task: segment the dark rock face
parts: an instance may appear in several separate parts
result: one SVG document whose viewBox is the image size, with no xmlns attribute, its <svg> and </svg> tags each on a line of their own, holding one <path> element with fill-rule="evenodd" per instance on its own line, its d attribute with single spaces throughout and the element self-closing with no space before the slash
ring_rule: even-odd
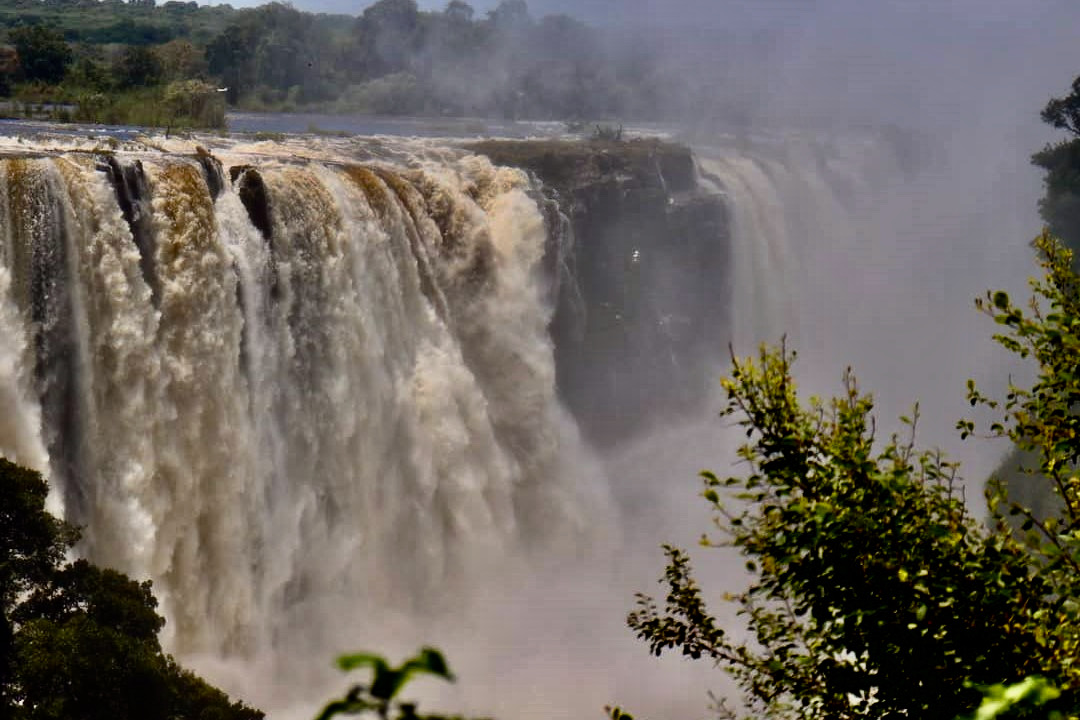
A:
<svg viewBox="0 0 1080 720">
<path fill-rule="evenodd" d="M 137 160 L 123 165 L 113 154 L 104 157 L 96 168 L 105 173 L 113 187 L 122 215 L 128 225 L 140 254 L 140 268 L 144 278 L 151 290 L 155 306 L 159 305 L 160 293 L 160 286 L 155 267 L 156 244 L 151 220 L 150 195 L 148 182 L 141 162 Z"/>
<path fill-rule="evenodd" d="M 722 197 L 699 191 L 692 155 L 687 147 L 656 141 L 604 142 L 543 141 L 488 141 L 468 147 L 497 163 L 519 167 L 534 173 L 570 219 L 575 237 L 572 251 L 564 262 L 571 278 L 559 284 L 557 310 L 552 326 L 560 394 L 578 420 L 587 438 L 598 446 L 611 446 L 681 415 L 699 410 L 717 380 L 711 371 L 724 357 L 729 336 L 730 252 L 728 210 Z"/>
</svg>

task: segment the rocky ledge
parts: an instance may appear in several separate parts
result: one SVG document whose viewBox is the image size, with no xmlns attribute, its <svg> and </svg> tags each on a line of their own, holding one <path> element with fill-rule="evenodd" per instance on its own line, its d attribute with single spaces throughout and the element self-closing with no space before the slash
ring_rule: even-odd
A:
<svg viewBox="0 0 1080 720">
<path fill-rule="evenodd" d="M 723 357 L 730 329 L 730 218 L 724 197 L 699 189 L 692 150 L 682 145 L 651 139 L 626 141 L 485 141 L 466 146 L 496 163 L 525 169 L 541 179 L 546 193 L 570 219 L 574 237 L 572 250 L 562 263 L 569 280 L 559 284 L 557 311 L 552 326 L 560 392 L 590 441 L 601 446 L 613 446 L 674 417 L 699 409 L 714 379 L 712 369 Z"/>
</svg>

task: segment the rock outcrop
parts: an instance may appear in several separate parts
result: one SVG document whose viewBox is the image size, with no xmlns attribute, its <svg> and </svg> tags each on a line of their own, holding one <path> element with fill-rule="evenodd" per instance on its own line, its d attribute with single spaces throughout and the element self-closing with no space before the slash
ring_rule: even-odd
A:
<svg viewBox="0 0 1080 720">
<path fill-rule="evenodd" d="M 687 147 L 656 140 L 618 141 L 485 141 L 468 147 L 500 164 L 520 167 L 536 175 L 571 222 L 575 244 L 563 263 L 569 279 L 558 284 L 558 304 L 552 328 L 560 393 L 592 443 L 608 447 L 699 408 L 716 379 L 711 369 L 722 360 L 729 337 L 730 252 L 728 211 L 722 196 L 703 192 L 698 186 L 693 156 Z"/>
</svg>

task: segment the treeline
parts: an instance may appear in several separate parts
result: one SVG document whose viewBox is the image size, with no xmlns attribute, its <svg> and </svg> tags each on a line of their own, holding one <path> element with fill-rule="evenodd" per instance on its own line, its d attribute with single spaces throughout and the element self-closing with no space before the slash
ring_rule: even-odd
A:
<svg viewBox="0 0 1080 720">
<path fill-rule="evenodd" d="M 598 30 L 566 15 L 532 16 L 524 0 L 506 0 L 482 16 L 463 0 L 452 0 L 440 11 L 421 11 L 414 0 L 378 0 L 356 17 L 306 13 L 279 2 L 239 11 L 228 6 L 204 7 L 172 0 L 159 7 L 150 0 L 128 3 L 75 0 L 9 0 L 0 3 L 0 22 L 6 26 L 7 60 L 0 56 L 0 88 L 24 98 L 84 104 L 87 95 L 120 93 L 192 80 L 221 88 L 228 103 L 244 109 L 585 120 L 621 117 L 648 119 L 663 117 L 668 76 L 649 49 L 641 44 L 614 42 Z"/>
<path fill-rule="evenodd" d="M 1053 233 L 1059 237 L 1074 250 L 1080 250 L 1080 75 L 1073 81 L 1070 93 L 1059 98 L 1052 98 L 1042 111 L 1041 116 L 1044 121 L 1054 127 L 1069 132 L 1069 138 L 1048 146 L 1033 156 L 1033 163 L 1045 171 L 1044 181 L 1045 193 L 1039 205 L 1041 215 Z"/>
<path fill-rule="evenodd" d="M 137 0 L 130 2 L 118 0 L 4 0 L 0 4 L 0 26 L 8 28 L 23 26 L 44 25 L 57 30 L 71 43 L 105 44 L 160 44 L 179 37 L 193 38 L 202 43 L 209 42 L 237 11 L 228 5 L 202 6 L 193 1 L 169 0 L 159 6 L 152 0 Z"/>
<path fill-rule="evenodd" d="M 338 32 L 318 23 L 313 16 L 276 3 L 240 13 L 206 49 L 210 70 L 229 90 L 230 102 L 272 106 L 321 104 L 331 110 L 398 114 L 482 115 L 518 118 L 594 118 L 629 112 L 633 90 L 606 55 L 602 36 L 594 29 L 564 15 L 534 19 L 523 0 L 506 0 L 481 18 L 468 3 L 453 0 L 440 12 L 421 12 L 413 0 L 379 0 Z"/>
</svg>

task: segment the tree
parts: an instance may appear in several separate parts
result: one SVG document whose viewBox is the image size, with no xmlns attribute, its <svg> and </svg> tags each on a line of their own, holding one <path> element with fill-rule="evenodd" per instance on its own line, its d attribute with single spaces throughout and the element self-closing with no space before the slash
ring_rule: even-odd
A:
<svg viewBox="0 0 1080 720">
<path fill-rule="evenodd" d="M 155 47 L 153 51 L 162 69 L 163 79 L 170 81 L 205 79 L 208 69 L 204 51 L 185 39 L 176 39 Z"/>
<path fill-rule="evenodd" d="M 189 124 L 202 127 L 225 127 L 224 101 L 214 87 L 200 80 L 175 81 L 166 87 L 162 102 L 169 112 L 170 122 L 174 125 Z"/>
<path fill-rule="evenodd" d="M 1080 75 L 1073 82 L 1071 88 L 1073 92 L 1062 98 L 1052 98 L 1042 110 L 1041 115 L 1042 120 L 1056 128 L 1067 130 L 1075 136 L 1080 136 Z"/>
<path fill-rule="evenodd" d="M 419 10 L 415 0 L 379 0 L 366 9 L 356 23 L 356 50 L 358 66 L 362 78 L 372 78 L 409 70 L 417 52 L 424 42 Z"/>
<path fill-rule="evenodd" d="M 227 88 L 227 98 L 229 102 L 235 104 L 243 94 L 255 86 L 256 81 L 254 64 L 251 57 L 251 48 L 255 45 L 256 39 L 254 30 L 250 25 L 234 22 L 224 29 L 207 47 L 207 59 L 210 72 L 218 76 Z"/>
<path fill-rule="evenodd" d="M 313 16 L 299 11 L 287 4 L 273 2 L 256 8 L 243 10 L 207 47 L 206 56 L 210 73 L 219 77 L 228 90 L 228 100 L 233 103 L 259 89 L 271 89 L 281 99 L 291 90 L 303 100 L 317 99 L 325 96 L 331 84 L 324 76 L 324 56 L 330 52 L 331 43 L 324 27 L 313 22 Z"/>
<path fill-rule="evenodd" d="M 996 337 L 1003 346 L 1038 363 L 1038 375 L 1032 388 L 1011 387 L 1004 403 L 984 397 L 969 381 L 970 399 L 1002 414 L 989 428 L 991 435 L 1008 438 L 1038 459 L 1037 466 L 1061 501 L 1057 513 L 1042 520 L 994 483 L 987 488 L 991 524 L 978 523 L 966 509 L 956 468 L 938 453 L 915 450 L 916 414 L 904 420 L 911 435 L 877 444 L 871 402 L 847 373 L 842 395 L 828 403 L 799 401 L 790 369 L 795 353 L 763 349 L 757 361 L 734 361 L 724 415 L 737 417 L 749 440 L 738 452 L 750 474 L 723 479 L 706 472 L 704 497 L 715 509 L 719 537 L 705 545 L 731 547 L 744 557 L 752 584 L 733 598 L 754 639 L 734 639 L 710 614 L 685 552 L 669 546 L 664 606 L 644 595 L 628 623 L 656 654 L 675 647 L 691 658 L 709 658 L 725 668 L 744 690 L 749 710 L 775 718 L 951 718 L 973 712 L 983 698 L 977 687 L 1017 683 L 1038 675 L 1063 692 L 1054 703 L 1074 715 L 1078 709 L 1080 638 L 1080 436 L 1080 378 L 1074 371 L 1080 351 L 1080 279 L 1072 269 L 1072 255 L 1046 232 L 1035 241 L 1045 277 L 1034 283 L 1032 309 L 1025 313 L 1003 293 L 991 293 L 978 305 L 1006 329 Z M 1009 513 L 1024 518 L 1019 537 L 1007 521 Z M 966 419 L 958 425 L 965 437 L 977 429 Z"/>
<path fill-rule="evenodd" d="M 39 474 L 18 467 L 0 457 L 0 708 L 8 707 L 12 701 L 12 680 L 15 669 L 14 648 L 16 625 L 12 616 L 21 598 L 44 587 L 63 558 L 65 550 L 77 540 L 77 531 L 44 511 L 48 487 Z"/>
<path fill-rule="evenodd" d="M 441 653 L 436 649 L 425 647 L 415 656 L 406 660 L 399 668 L 392 667 L 382 656 L 370 653 L 360 653 L 340 656 L 337 660 L 338 668 L 346 672 L 363 668 L 371 668 L 372 676 L 370 684 L 355 684 L 343 698 L 330 701 L 315 720 L 328 720 L 339 715 L 374 714 L 382 720 L 388 720 L 394 712 L 394 720 L 454 720 L 436 715 L 416 715 L 416 703 L 398 699 L 398 695 L 407 683 L 416 676 L 422 674 L 432 675 L 453 683 L 455 679 Z"/>
<path fill-rule="evenodd" d="M 125 48 L 114 71 L 118 86 L 122 88 L 151 86 L 159 84 L 163 76 L 163 70 L 162 65 L 157 56 L 150 47 L 139 45 L 130 45 Z"/>
<path fill-rule="evenodd" d="M 1080 139 L 1073 139 L 1049 146 L 1032 156 L 1033 163 L 1047 172 L 1044 178 L 1045 194 L 1039 201 L 1040 213 L 1052 232 L 1072 248 L 1080 248 Z"/>
<path fill-rule="evenodd" d="M 182 668 L 162 651 L 157 637 L 165 621 L 159 616 L 149 580 L 140 584 L 113 570 L 99 568 L 83 560 L 63 563 L 64 555 L 78 537 L 74 529 L 44 511 L 47 486 L 39 474 L 18 467 L 0 458 L 0 717 L 15 717 L 30 720 L 92 720 L 220 718 L 224 720 L 259 720 L 263 714 L 229 698 Z"/>
<path fill-rule="evenodd" d="M 59 31 L 40 25 L 12 29 L 9 34 L 10 41 L 15 47 L 19 60 L 21 78 L 28 81 L 38 81 L 49 84 L 55 84 L 61 81 L 72 58 L 72 51 Z"/>
<path fill-rule="evenodd" d="M 488 12 L 489 22 L 501 32 L 518 32 L 528 28 L 532 20 L 525 0 L 501 0 L 494 10 Z"/>
<path fill-rule="evenodd" d="M 466 2 L 462 0 L 450 0 L 447 4 L 444 10 L 444 15 L 451 21 L 462 23 L 472 23 L 475 13 L 474 8 Z"/>
<path fill-rule="evenodd" d="M 1072 82 L 1072 93 L 1061 98 L 1052 98 L 1041 112 L 1041 119 L 1054 127 L 1068 131 L 1073 138 L 1046 147 L 1032 156 L 1032 162 L 1047 172 L 1044 179 L 1045 195 L 1039 202 L 1040 213 L 1052 233 L 1063 240 L 1072 249 L 1080 248 L 1080 136 L 1080 89 L 1080 75 Z"/>
</svg>

